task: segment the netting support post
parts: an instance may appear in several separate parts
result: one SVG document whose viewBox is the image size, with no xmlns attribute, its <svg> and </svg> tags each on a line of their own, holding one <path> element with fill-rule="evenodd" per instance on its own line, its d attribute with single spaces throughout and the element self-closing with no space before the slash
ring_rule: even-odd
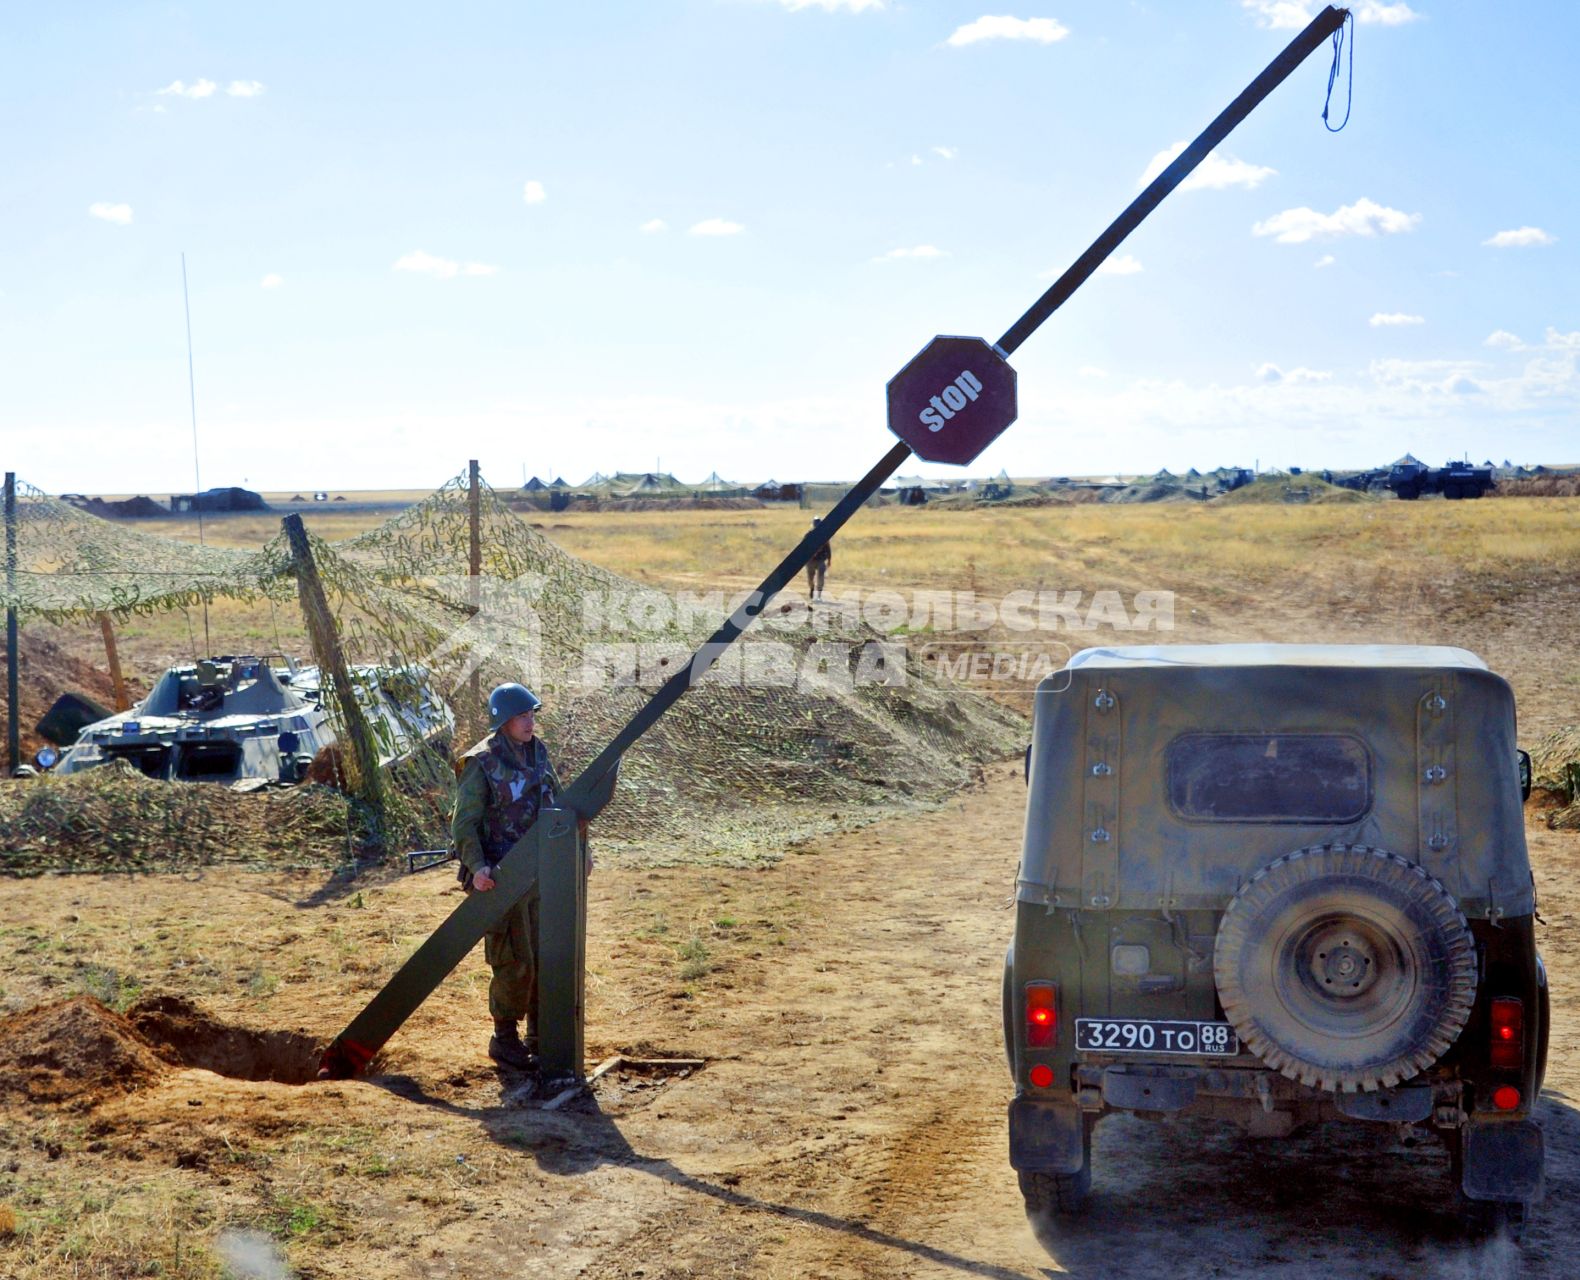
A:
<svg viewBox="0 0 1580 1280">
<path fill-rule="evenodd" d="M 110 675 L 112 680 L 116 711 L 123 711 L 129 709 L 131 705 L 124 680 L 111 618 L 108 612 L 100 611 L 97 615 L 105 648 Z"/>
<path fill-rule="evenodd" d="M 300 604 L 322 676 L 331 682 L 340 724 L 350 741 L 357 775 L 355 781 L 358 794 L 381 820 L 384 815 L 384 796 L 378 758 L 370 729 L 358 701 L 301 517 L 293 513 L 282 520 L 294 563 Z M 382 838 L 381 829 L 375 836 Z"/>
<path fill-rule="evenodd" d="M 7 711 L 6 739 L 8 775 L 14 774 L 20 763 L 19 706 L 19 643 L 16 598 L 17 549 L 16 481 L 14 472 L 6 472 L 4 482 L 5 572 L 7 600 L 6 625 L 7 667 L 6 671 Z"/>
<path fill-rule="evenodd" d="M 480 476 L 478 459 L 471 459 L 468 465 L 468 520 L 469 524 L 468 603 L 474 617 L 480 610 L 481 537 L 480 492 Z M 482 699 L 479 674 L 474 670 L 468 678 L 469 716 L 481 715 Z M 475 723 L 470 726 L 472 739 L 481 737 L 482 723 Z"/>
<path fill-rule="evenodd" d="M 574 811 L 557 807 L 542 810 L 532 829 L 539 892 L 538 1029 L 540 1069 L 546 1080 L 582 1080 L 585 1072 L 584 1015 L 586 921 L 585 839 Z"/>
</svg>

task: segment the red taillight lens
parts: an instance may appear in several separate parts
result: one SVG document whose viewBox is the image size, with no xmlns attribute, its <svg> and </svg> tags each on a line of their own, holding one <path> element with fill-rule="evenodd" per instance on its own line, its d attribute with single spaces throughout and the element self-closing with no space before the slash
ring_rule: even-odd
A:
<svg viewBox="0 0 1580 1280">
<path fill-rule="evenodd" d="M 1046 1064 L 1037 1064 L 1030 1069 L 1029 1076 L 1030 1083 L 1034 1086 L 1040 1088 L 1048 1088 L 1053 1085 L 1055 1077 L 1052 1068 Z"/>
<path fill-rule="evenodd" d="M 1026 1025 L 1027 1044 L 1031 1047 L 1045 1047 L 1054 1044 L 1057 1030 L 1057 1007 L 1055 986 L 1050 983 L 1035 982 L 1026 984 L 1025 991 Z"/>
<path fill-rule="evenodd" d="M 1520 1105 L 1521 1095 L 1518 1089 L 1508 1085 L 1504 1085 L 1495 1089 L 1492 1094 L 1492 1101 L 1495 1108 L 1505 1111 L 1513 1111 Z"/>
<path fill-rule="evenodd" d="M 1490 1015 L 1491 1040 L 1490 1047 L 1490 1063 L 1493 1068 L 1519 1070 L 1523 1065 L 1524 1034 L 1523 1025 L 1523 1008 L 1521 1000 L 1511 997 L 1498 997 L 1491 1000 Z"/>
</svg>

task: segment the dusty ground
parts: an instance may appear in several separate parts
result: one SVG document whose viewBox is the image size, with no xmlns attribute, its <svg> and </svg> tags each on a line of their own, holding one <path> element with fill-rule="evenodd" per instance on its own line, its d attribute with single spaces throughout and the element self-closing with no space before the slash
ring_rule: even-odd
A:
<svg viewBox="0 0 1580 1280">
<path fill-rule="evenodd" d="M 316 1043 L 338 1031 L 455 902 L 445 874 L 349 882 L 213 868 L 178 875 L 0 880 L 0 1278 L 155 1275 L 285 1275 L 391 1280 L 423 1276 L 757 1277 L 1080 1276 L 1566 1277 L 1580 1272 L 1580 874 L 1580 835 L 1530 828 L 1556 1012 L 1543 1121 L 1549 1140 L 1549 1196 L 1521 1242 L 1463 1243 L 1444 1209 L 1447 1159 L 1432 1145 L 1406 1149 L 1347 1126 L 1274 1147 L 1206 1126 L 1107 1120 L 1096 1132 L 1096 1202 L 1087 1221 L 1040 1243 L 1026 1223 L 1005 1154 L 1004 1109 L 1010 1089 L 1000 1046 L 998 987 L 1024 795 L 1017 765 L 1003 764 L 949 808 L 814 842 L 761 870 L 601 867 L 592 881 L 588 1033 L 591 1060 L 615 1052 L 705 1059 L 690 1075 L 619 1072 L 600 1082 L 595 1107 L 545 1112 L 485 1059 L 484 962 L 474 953 L 396 1038 L 368 1081 L 305 1086 L 240 1076 L 305 1074 Z M 1431 547 L 1445 513 L 1401 510 L 1364 524 L 1305 529 L 1286 546 L 1229 523 L 1216 535 L 1170 523 L 1140 541 L 1133 521 L 1078 532 L 1041 524 L 974 526 L 969 577 L 943 583 L 998 593 L 1017 585 L 1176 589 L 1176 642 L 1285 638 L 1462 643 L 1513 678 L 1525 737 L 1580 720 L 1580 581 L 1567 541 L 1536 557 L 1526 537 L 1459 570 L 1401 559 L 1389 538 Z M 907 533 L 884 525 L 835 561 L 841 585 L 883 585 Z M 141 666 L 161 663 L 162 634 L 128 637 Z M 1048 564 L 1037 584 L 1003 576 L 1028 554 Z M 92 1005 L 50 1006 L 85 992 L 130 1017 L 124 1022 Z M 991 570 L 987 530 L 1001 542 L 1005 570 Z M 733 582 L 738 567 L 720 555 L 713 580 Z M 1128 642 L 1152 636 L 1095 634 L 1080 643 Z M 682 556 L 657 577 L 686 582 Z"/>
<path fill-rule="evenodd" d="M 302 1086 L 231 1078 L 202 1069 L 77 1060 L 63 1096 L 27 1098 L 14 1071 L 0 1138 L 0 1203 L 17 1215 L 17 1234 L 0 1243 L 0 1276 L 211 1274 L 223 1229 L 253 1229 L 224 1248 L 280 1248 L 297 1275 L 387 1278 L 442 1275 L 876 1277 L 1200 1274 L 1221 1277 L 1572 1276 L 1580 1217 L 1580 1124 L 1573 1010 L 1580 999 L 1580 836 L 1532 829 L 1557 1011 L 1544 1120 L 1550 1145 L 1548 1201 L 1520 1245 L 1460 1243 L 1444 1208 L 1445 1157 L 1334 1127 L 1295 1147 L 1267 1145 L 1213 1128 L 1107 1120 L 1097 1133 L 1095 1209 L 1087 1223 L 1040 1244 L 1026 1224 L 1003 1147 L 1008 1082 L 999 1042 L 997 990 L 1023 783 L 1008 763 L 948 810 L 805 846 L 774 868 L 722 876 L 697 868 L 598 871 L 591 910 L 588 1050 L 706 1058 L 686 1079 L 624 1072 L 601 1081 L 595 1106 L 551 1113 L 534 1107 L 485 1059 L 481 958 L 475 953 L 392 1043 L 378 1073 L 363 1082 Z M 16 957 L 5 980 L 9 1008 L 42 1006 L 84 986 L 146 1020 L 149 992 L 183 993 L 217 1024 L 275 1033 L 273 1045 L 212 1029 L 204 1049 L 177 1035 L 154 1045 L 222 1056 L 229 1071 L 265 1060 L 300 1069 L 311 1039 L 335 1031 L 454 899 L 440 874 L 348 887 L 223 870 L 179 878 L 47 878 L 7 884 L 3 946 Z M 0 1027 L 0 1048 L 26 1037 L 15 1016 Z"/>
</svg>

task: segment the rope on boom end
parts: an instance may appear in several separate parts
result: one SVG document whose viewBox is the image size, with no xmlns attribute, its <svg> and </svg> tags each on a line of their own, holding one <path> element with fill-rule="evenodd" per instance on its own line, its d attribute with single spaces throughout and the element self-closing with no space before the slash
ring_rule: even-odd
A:
<svg viewBox="0 0 1580 1280">
<path fill-rule="evenodd" d="M 1355 19 L 1352 11 L 1347 11 L 1345 21 L 1332 34 L 1333 59 L 1328 78 L 1327 94 L 1322 114 L 1323 123 L 1329 132 L 1336 133 L 1342 130 L 1349 122 L 1353 93 L 1353 27 Z M 1334 86 L 1339 75 L 1341 61 L 1348 65 L 1345 118 L 1336 127 L 1330 122 L 1329 115 Z M 1343 57 L 1345 26 L 1350 26 L 1350 50 L 1348 59 Z"/>
</svg>

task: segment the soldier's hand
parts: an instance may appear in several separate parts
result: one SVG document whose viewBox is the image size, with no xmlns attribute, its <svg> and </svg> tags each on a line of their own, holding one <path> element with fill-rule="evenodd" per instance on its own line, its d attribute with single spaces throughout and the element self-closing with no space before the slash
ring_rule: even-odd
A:
<svg viewBox="0 0 1580 1280">
<path fill-rule="evenodd" d="M 491 868 L 486 867 L 480 871 L 473 874 L 472 887 L 480 891 L 487 891 L 495 888 L 495 881 L 491 874 Z"/>
</svg>

